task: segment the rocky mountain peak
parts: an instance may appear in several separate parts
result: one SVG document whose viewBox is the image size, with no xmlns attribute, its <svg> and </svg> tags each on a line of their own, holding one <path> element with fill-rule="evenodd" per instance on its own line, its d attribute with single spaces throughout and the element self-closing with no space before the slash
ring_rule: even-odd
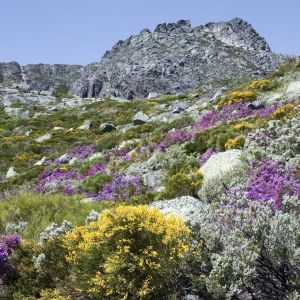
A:
<svg viewBox="0 0 300 300">
<path fill-rule="evenodd" d="M 172 33 L 189 32 L 191 29 L 191 22 L 188 20 L 180 20 L 176 23 L 164 23 L 157 25 L 157 26 L 154 31 L 154 32 L 159 33 Z"/>
<path fill-rule="evenodd" d="M 212 32 L 215 36 L 218 39 L 225 44 L 236 47 L 241 47 L 247 50 L 253 50 L 271 52 L 271 50 L 268 44 L 265 39 L 258 34 L 254 29 L 251 24 L 242 19 L 238 18 L 235 18 L 229 21 L 223 22 L 209 23 L 202 27 L 206 32 Z"/>
<path fill-rule="evenodd" d="M 145 28 L 137 35 L 132 35 L 128 39 L 118 41 L 111 50 L 106 52 L 98 63 L 93 63 L 86 66 L 48 65 L 40 64 L 21 67 L 16 63 L 0 64 L 0 83 L 4 84 L 24 82 L 29 85 L 31 90 L 48 90 L 63 89 L 73 95 L 85 98 L 92 98 L 115 97 L 131 99 L 137 97 L 147 97 L 150 93 L 167 94 L 185 93 L 194 90 L 211 90 L 225 85 L 231 86 L 247 79 L 261 77 L 273 71 L 281 64 L 295 58 L 290 56 L 273 53 L 264 38 L 259 35 L 249 23 L 239 18 L 235 18 L 229 21 L 212 23 L 192 28 L 190 20 L 180 20 L 175 23 L 164 23 L 157 25 L 153 32 Z"/>
</svg>

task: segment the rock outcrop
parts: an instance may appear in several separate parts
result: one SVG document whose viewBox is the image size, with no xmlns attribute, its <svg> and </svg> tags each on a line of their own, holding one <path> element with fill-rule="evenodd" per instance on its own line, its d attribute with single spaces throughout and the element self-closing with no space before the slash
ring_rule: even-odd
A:
<svg viewBox="0 0 300 300">
<path fill-rule="evenodd" d="M 155 92 L 161 94 L 173 94 L 189 92 L 194 89 L 208 89 L 236 83 L 248 79 L 262 76 L 275 70 L 281 63 L 293 59 L 292 57 L 273 53 L 265 40 L 254 30 L 250 24 L 237 18 L 228 22 L 210 23 L 206 25 L 193 28 L 189 21 L 182 20 L 175 23 L 158 25 L 153 32 L 147 29 L 142 30 L 139 35 L 133 36 L 124 41 L 119 41 L 111 50 L 106 52 L 100 62 L 89 66 L 85 68 L 80 79 L 75 81 L 70 88 L 70 93 L 83 97 L 93 96 L 100 97 L 110 96 L 131 99 L 135 97 L 147 97 Z"/>
<path fill-rule="evenodd" d="M 238 17 L 228 22 L 209 23 L 203 26 L 193 27 L 189 21 L 181 20 L 176 23 L 159 24 L 152 33 L 149 29 L 144 29 L 137 35 L 116 43 L 111 50 L 106 52 L 99 63 L 92 63 L 84 67 L 77 65 L 50 65 L 42 64 L 21 66 L 15 62 L 0 64 L 0 84 L 5 86 L 13 84 L 19 88 L 25 85 L 29 90 L 44 91 L 58 91 L 85 98 L 103 98 L 107 97 L 132 99 L 138 97 L 146 98 L 161 94 L 178 94 L 200 90 L 212 90 L 219 87 L 230 86 L 248 79 L 261 77 L 273 71 L 281 64 L 287 61 L 295 59 L 295 57 L 273 53 L 264 38 L 259 35 L 250 24 Z"/>
</svg>

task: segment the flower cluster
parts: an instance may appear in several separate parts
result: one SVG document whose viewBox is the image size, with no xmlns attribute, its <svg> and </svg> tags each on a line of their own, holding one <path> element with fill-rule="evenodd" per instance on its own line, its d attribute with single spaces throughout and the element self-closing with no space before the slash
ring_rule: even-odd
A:
<svg viewBox="0 0 300 300">
<path fill-rule="evenodd" d="M 202 166 L 207 162 L 209 158 L 215 154 L 216 154 L 216 151 L 210 148 L 205 152 L 205 153 L 201 155 L 200 162 L 200 166 Z"/>
<path fill-rule="evenodd" d="M 69 162 L 72 160 L 83 160 L 89 157 L 93 154 L 95 153 L 96 144 L 91 144 L 89 145 L 76 148 L 69 152 L 63 155 L 63 156 L 56 160 L 56 162 L 54 162 L 58 165 L 71 163 Z"/>
<path fill-rule="evenodd" d="M 89 196 L 95 200 L 100 201 L 105 200 L 112 201 L 116 201 L 123 202 L 131 196 L 136 196 L 141 194 L 143 186 L 142 183 L 141 178 L 137 177 L 133 178 L 125 178 L 120 176 L 116 176 L 110 183 L 105 184 L 101 192 L 97 193 L 88 193 Z"/>
<path fill-rule="evenodd" d="M 178 144 L 180 144 L 191 141 L 194 139 L 195 135 L 194 133 L 189 131 L 186 129 L 180 129 L 178 130 L 174 130 L 170 131 L 162 141 L 157 145 L 156 144 L 155 150 L 160 151 L 166 151 L 166 149 L 173 145 Z"/>
<path fill-rule="evenodd" d="M 21 241 L 19 236 L 15 234 L 13 235 L 9 235 L 3 236 L 0 240 L 0 285 L 2 280 L 3 284 L 4 283 L 8 280 L 13 270 L 13 266 L 11 265 L 9 261 L 9 257 L 11 254 L 13 249 L 17 247 L 20 243 Z"/>
<path fill-rule="evenodd" d="M 275 203 L 277 208 L 281 208 L 281 200 L 284 194 L 291 196 L 295 195 L 300 198 L 300 183 L 297 178 L 295 170 L 287 170 L 280 164 L 268 161 L 263 161 L 259 162 L 254 162 L 254 168 L 251 174 L 251 178 L 249 183 L 246 187 L 247 195 L 249 199 L 263 202 L 273 200 Z"/>
<path fill-rule="evenodd" d="M 247 103 L 237 103 L 239 104 L 234 104 L 223 108 L 219 111 L 214 109 L 203 116 L 198 122 L 195 126 L 200 130 L 204 130 L 209 129 L 214 126 L 219 125 L 223 123 L 241 120 L 251 117 L 259 117 L 264 119 L 269 117 L 276 109 L 276 107 L 263 108 L 255 110 L 250 107 Z"/>
</svg>

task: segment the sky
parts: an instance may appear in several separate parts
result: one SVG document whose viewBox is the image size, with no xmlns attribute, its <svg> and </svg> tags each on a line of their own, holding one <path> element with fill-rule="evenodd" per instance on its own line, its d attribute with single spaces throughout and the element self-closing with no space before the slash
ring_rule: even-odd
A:
<svg viewBox="0 0 300 300">
<path fill-rule="evenodd" d="M 152 30 L 160 23 L 176 22 L 181 19 L 191 20 L 193 27 L 211 22 L 229 20 L 235 17 L 240 17 L 252 24 L 256 31 L 266 38 L 273 51 L 288 54 L 300 54 L 300 20 L 299 16 L 300 6 L 300 0 L 0 0 L 0 62 L 16 61 L 23 65 L 33 63 L 54 63 L 77 64 L 85 65 L 92 62 L 99 61 L 105 51 L 110 49 L 119 40 L 123 40 L 138 33 L 145 28 Z"/>
</svg>

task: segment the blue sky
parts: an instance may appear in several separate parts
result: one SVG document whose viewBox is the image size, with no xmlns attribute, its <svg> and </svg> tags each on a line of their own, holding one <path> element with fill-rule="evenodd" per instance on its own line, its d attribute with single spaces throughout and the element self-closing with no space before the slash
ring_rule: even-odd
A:
<svg viewBox="0 0 300 300">
<path fill-rule="evenodd" d="M 131 35 L 137 34 L 146 27 L 153 30 L 157 24 L 165 22 L 175 22 L 180 19 L 190 19 L 193 26 L 201 25 L 211 21 L 229 20 L 235 17 L 240 17 L 250 22 L 259 33 L 264 36 L 274 51 L 293 54 L 300 54 L 300 40 L 299 36 L 300 24 L 300 0 L 144 0 L 7 0 L 0 0 L 0 35 L 1 39 L 0 54 L 0 61 L 17 61 L 22 64 L 37 63 L 49 63 L 86 64 L 99 60 L 105 51 L 110 49 L 114 43 L 121 39 L 125 39 Z"/>
</svg>

